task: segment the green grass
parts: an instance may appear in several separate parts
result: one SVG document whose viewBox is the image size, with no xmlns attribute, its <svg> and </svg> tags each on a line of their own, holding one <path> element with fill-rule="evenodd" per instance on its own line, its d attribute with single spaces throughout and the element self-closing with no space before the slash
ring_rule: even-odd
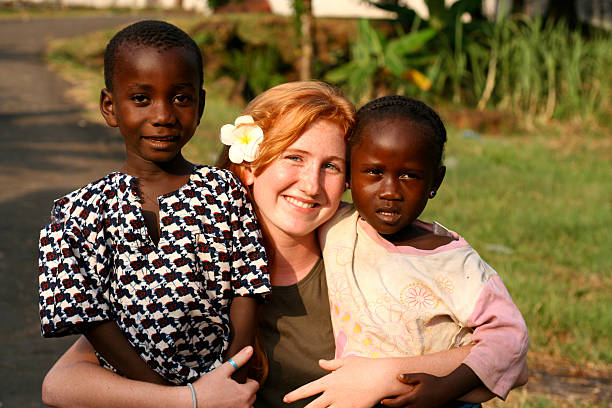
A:
<svg viewBox="0 0 612 408">
<path fill-rule="evenodd" d="M 583 139 L 578 148 L 566 153 L 556 146 L 559 136 L 537 134 L 518 138 L 463 138 L 456 132 L 451 132 L 446 155 L 449 166 L 446 179 L 438 195 L 427 208 L 423 217 L 430 220 L 434 219 L 462 234 L 500 274 L 527 321 L 531 338 L 531 350 L 568 359 L 578 364 L 586 362 L 611 364 L 610 339 L 612 335 L 612 260 L 609 255 L 608 229 L 612 219 L 612 195 L 608 184 L 612 174 L 610 143 L 599 138 Z"/>
</svg>

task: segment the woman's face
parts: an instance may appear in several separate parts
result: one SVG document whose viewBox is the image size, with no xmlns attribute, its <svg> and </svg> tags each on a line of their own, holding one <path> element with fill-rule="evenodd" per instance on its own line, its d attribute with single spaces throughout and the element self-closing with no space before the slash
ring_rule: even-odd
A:
<svg viewBox="0 0 612 408">
<path fill-rule="evenodd" d="M 345 174 L 346 170 L 344 132 L 338 124 L 324 119 L 314 123 L 258 176 L 248 173 L 246 182 L 252 186 L 253 197 L 258 209 L 259 221 L 273 240 L 285 237 L 294 239 L 307 236 L 314 233 L 315 229 L 331 218 L 337 209 L 345 186 Z"/>
</svg>

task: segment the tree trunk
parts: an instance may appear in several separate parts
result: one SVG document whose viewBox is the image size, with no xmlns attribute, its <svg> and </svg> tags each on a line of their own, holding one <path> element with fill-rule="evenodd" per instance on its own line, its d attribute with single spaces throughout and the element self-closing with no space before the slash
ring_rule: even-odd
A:
<svg viewBox="0 0 612 408">
<path fill-rule="evenodd" d="M 314 56 L 313 33 L 313 25 L 312 4 L 312 0 L 296 0 L 301 1 L 302 5 L 301 13 L 299 16 L 301 53 L 299 65 L 299 74 L 300 80 L 308 80 L 312 78 L 312 69 Z"/>
</svg>

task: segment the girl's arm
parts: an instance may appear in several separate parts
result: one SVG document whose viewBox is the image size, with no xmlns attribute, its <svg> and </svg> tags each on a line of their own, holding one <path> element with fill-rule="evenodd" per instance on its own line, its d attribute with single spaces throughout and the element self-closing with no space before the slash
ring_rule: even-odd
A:
<svg viewBox="0 0 612 408">
<path fill-rule="evenodd" d="M 257 308 L 258 306 L 256 297 L 246 296 L 238 296 L 234 298 L 230 307 L 230 318 L 232 334 L 229 348 L 226 354 L 227 357 L 232 356 L 242 349 L 247 346 L 253 346 L 257 327 Z M 248 368 L 248 364 L 235 372 L 232 378 L 240 383 L 244 383 L 247 378 Z"/>
<path fill-rule="evenodd" d="M 95 325 L 84 333 L 87 339 L 95 349 L 103 358 L 123 375 L 131 379 L 158 384 L 166 385 L 169 383 L 155 371 L 147 365 L 130 342 L 127 339 L 115 321 L 107 321 Z"/>
<path fill-rule="evenodd" d="M 136 381 L 122 377 L 99 365 L 92 345 L 82 336 L 55 364 L 47 374 L 43 382 L 42 397 L 45 404 L 54 407 L 84 407 L 91 408 L 115 406 L 126 408 L 156 407 L 181 408 L 193 406 L 191 391 L 187 386 L 166 386 Z M 239 384 L 230 378 L 235 369 L 228 362 L 206 374 L 193 383 L 199 407 L 252 407 L 259 384 L 250 379 L 244 384 Z M 245 348 L 232 358 L 239 367 L 245 364 L 252 354 L 252 348 Z"/>
</svg>

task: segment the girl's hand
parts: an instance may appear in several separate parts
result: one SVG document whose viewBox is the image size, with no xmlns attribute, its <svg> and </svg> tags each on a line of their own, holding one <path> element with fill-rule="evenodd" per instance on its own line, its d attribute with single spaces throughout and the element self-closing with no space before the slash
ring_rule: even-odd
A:
<svg viewBox="0 0 612 408">
<path fill-rule="evenodd" d="M 231 378 L 236 370 L 230 362 L 227 361 L 220 366 L 202 376 L 192 384 L 195 392 L 198 403 L 198 407 L 207 408 L 224 408 L 228 407 L 245 408 L 249 408 L 253 405 L 259 385 L 256 381 L 249 379 L 243 384 L 239 384 Z M 249 360 L 253 353 L 253 347 L 247 346 L 231 358 L 239 368 Z M 190 392 L 187 388 L 186 392 Z"/>
<path fill-rule="evenodd" d="M 324 369 L 333 372 L 321 378 L 305 385 L 291 392 L 284 397 L 283 402 L 288 403 L 321 393 L 319 397 L 306 406 L 306 408 L 322 408 L 328 407 L 341 408 L 358 407 L 369 408 L 379 403 L 381 399 L 390 396 L 399 395 L 409 390 L 409 386 L 404 385 L 397 380 L 398 369 L 396 359 L 373 359 L 361 357 L 351 356 L 333 360 L 320 360 L 319 365 Z"/>
<path fill-rule="evenodd" d="M 444 386 L 442 378 L 427 374 L 421 373 L 419 374 L 405 374 L 398 376 L 398 380 L 407 385 L 413 387 L 410 391 L 400 394 L 393 398 L 386 398 L 381 401 L 383 405 L 394 408 L 401 407 L 412 407 L 416 408 L 423 407 L 436 407 L 441 406 L 450 401 L 445 392 L 441 392 Z"/>
</svg>

